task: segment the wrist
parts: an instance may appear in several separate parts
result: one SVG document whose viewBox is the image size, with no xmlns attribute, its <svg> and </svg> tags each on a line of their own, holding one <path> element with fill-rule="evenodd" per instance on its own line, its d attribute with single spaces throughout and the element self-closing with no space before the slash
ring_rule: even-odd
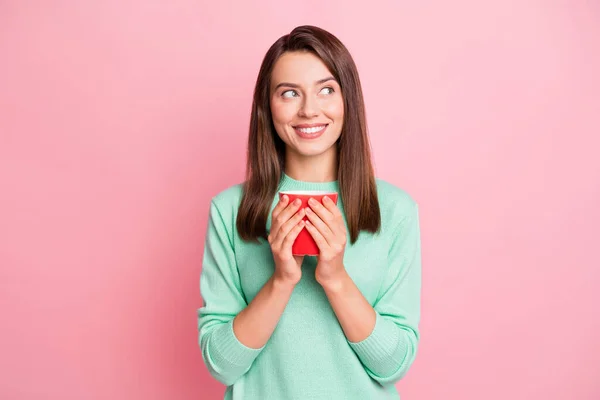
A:
<svg viewBox="0 0 600 400">
<path fill-rule="evenodd" d="M 296 286 L 297 282 L 296 280 L 289 279 L 282 277 L 274 275 L 271 278 L 271 284 L 274 290 L 281 292 L 289 292 L 293 291 L 294 287 Z"/>
<path fill-rule="evenodd" d="M 335 293 L 342 292 L 347 285 L 348 281 L 351 279 L 344 267 L 344 269 L 336 273 L 326 276 L 316 277 L 317 282 L 322 286 L 325 291 L 331 293 Z"/>
</svg>

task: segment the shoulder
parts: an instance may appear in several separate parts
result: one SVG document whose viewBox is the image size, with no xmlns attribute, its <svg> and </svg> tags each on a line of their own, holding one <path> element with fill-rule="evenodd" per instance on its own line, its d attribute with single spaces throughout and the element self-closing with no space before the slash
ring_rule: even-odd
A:
<svg viewBox="0 0 600 400">
<path fill-rule="evenodd" d="M 398 231 L 399 227 L 409 221 L 418 221 L 419 217 L 418 212 L 418 204 L 414 197 L 404 189 L 385 180 L 377 178 L 376 180 L 379 205 L 380 209 L 382 228 L 382 233 L 392 235 Z"/>
<path fill-rule="evenodd" d="M 396 216 L 411 214 L 418 206 L 417 202 L 412 195 L 402 188 L 388 181 L 376 177 L 377 194 L 381 210 L 393 211 Z"/>
<path fill-rule="evenodd" d="M 222 214 L 226 214 L 235 215 L 241 201 L 243 193 L 243 183 L 239 183 L 230 186 L 222 190 L 215 195 L 211 199 L 211 206 L 215 207 Z"/>
</svg>

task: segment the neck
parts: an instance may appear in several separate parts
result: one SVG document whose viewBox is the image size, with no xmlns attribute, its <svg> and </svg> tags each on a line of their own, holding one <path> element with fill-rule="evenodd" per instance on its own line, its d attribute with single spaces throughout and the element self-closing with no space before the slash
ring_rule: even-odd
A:
<svg viewBox="0 0 600 400">
<path fill-rule="evenodd" d="M 285 172 L 288 176 L 298 181 L 313 182 L 329 182 L 337 180 L 337 153 L 335 147 L 333 147 L 325 153 L 315 156 L 304 156 L 296 153 L 286 152 Z"/>
</svg>

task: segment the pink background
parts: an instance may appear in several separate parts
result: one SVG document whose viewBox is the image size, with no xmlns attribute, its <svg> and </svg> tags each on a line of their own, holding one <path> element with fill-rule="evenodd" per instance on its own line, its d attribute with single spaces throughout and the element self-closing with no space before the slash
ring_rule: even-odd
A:
<svg viewBox="0 0 600 400">
<path fill-rule="evenodd" d="M 243 179 L 245 147 L 252 90 L 261 59 L 271 43 L 297 25 L 311 23 L 332 31 L 349 47 L 361 72 L 378 175 L 407 189 L 421 205 L 423 232 L 423 308 L 421 349 L 413 368 L 399 386 L 404 400 L 557 399 L 596 400 L 600 398 L 600 260 L 598 227 L 600 216 L 600 126 L 600 5 L 592 1 L 492 1 L 384 2 L 379 8 L 340 1 L 262 2 L 133 1 L 0 1 L 0 307 L 0 399 L 220 399 L 225 389 L 207 374 L 197 345 L 196 310 L 200 305 L 198 282 L 210 196 Z"/>
</svg>

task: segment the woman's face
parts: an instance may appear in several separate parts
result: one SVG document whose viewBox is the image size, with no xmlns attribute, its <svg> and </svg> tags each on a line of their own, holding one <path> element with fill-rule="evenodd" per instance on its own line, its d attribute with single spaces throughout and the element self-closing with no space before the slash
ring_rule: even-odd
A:
<svg viewBox="0 0 600 400">
<path fill-rule="evenodd" d="M 344 114 L 344 104 L 340 86 L 320 58 L 309 52 L 286 52 L 275 63 L 271 76 L 270 103 L 273 122 L 278 135 L 285 143 L 288 152 L 293 152 L 300 156 L 314 156 L 336 151 L 335 144 L 341 133 Z"/>
</svg>

